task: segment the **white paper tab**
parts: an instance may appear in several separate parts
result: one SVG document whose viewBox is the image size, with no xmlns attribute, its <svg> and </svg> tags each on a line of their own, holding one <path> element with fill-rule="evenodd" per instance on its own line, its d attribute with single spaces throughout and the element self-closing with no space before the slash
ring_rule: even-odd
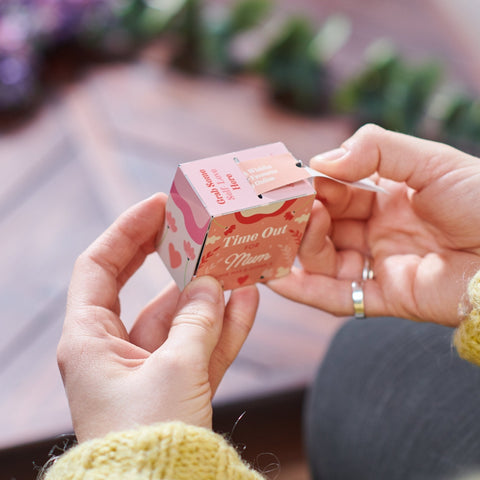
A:
<svg viewBox="0 0 480 480">
<path fill-rule="evenodd" d="M 388 193 L 385 189 L 375 184 L 371 179 L 367 178 L 359 180 L 360 181 L 350 182 L 344 181 L 327 175 L 311 168 L 307 166 L 304 167 L 311 177 L 321 177 L 329 179 L 334 181 L 340 183 L 357 188 L 361 189 L 375 192 L 380 193 Z"/>
</svg>

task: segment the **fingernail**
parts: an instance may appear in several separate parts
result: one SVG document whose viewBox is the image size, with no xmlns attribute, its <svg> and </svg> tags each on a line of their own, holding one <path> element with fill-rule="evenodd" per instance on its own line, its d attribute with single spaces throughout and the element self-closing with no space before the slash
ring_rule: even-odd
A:
<svg viewBox="0 0 480 480">
<path fill-rule="evenodd" d="M 189 299 L 192 299 L 205 301 L 213 303 L 217 303 L 219 301 L 221 290 L 217 281 L 210 277 L 206 276 L 202 276 L 195 279 L 187 286 Z"/>
<path fill-rule="evenodd" d="M 347 154 L 348 152 L 349 151 L 342 147 L 340 147 L 317 155 L 312 158 L 312 160 L 324 162 L 329 162 L 337 160 L 341 158 Z"/>
</svg>

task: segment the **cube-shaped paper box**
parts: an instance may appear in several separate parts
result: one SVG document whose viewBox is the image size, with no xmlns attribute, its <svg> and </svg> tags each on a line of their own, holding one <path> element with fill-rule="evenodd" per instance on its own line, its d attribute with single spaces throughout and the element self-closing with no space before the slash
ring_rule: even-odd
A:
<svg viewBox="0 0 480 480">
<path fill-rule="evenodd" d="M 275 160 L 277 165 L 296 161 L 281 142 L 181 164 L 177 169 L 166 206 L 165 226 L 158 239 L 157 250 L 181 290 L 194 276 L 207 275 L 215 277 L 226 290 L 258 282 L 263 282 L 288 274 L 294 261 L 309 218 L 315 194 L 313 187 L 308 180 L 302 180 L 279 187 L 259 195 L 254 186 L 267 182 L 269 173 L 253 167 L 257 159 Z M 241 169 L 242 162 L 247 162 L 249 166 L 248 172 Z"/>
</svg>

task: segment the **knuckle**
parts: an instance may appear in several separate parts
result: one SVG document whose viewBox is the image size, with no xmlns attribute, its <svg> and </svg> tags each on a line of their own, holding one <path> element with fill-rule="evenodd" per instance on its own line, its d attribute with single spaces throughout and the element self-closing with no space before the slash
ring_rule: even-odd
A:
<svg viewBox="0 0 480 480">
<path fill-rule="evenodd" d="M 372 123 L 368 123 L 364 125 L 357 131 L 360 135 L 369 137 L 370 136 L 377 136 L 383 134 L 385 131 L 385 129 L 376 124 Z"/>
<path fill-rule="evenodd" d="M 56 356 L 57 360 L 57 364 L 61 373 L 63 377 L 69 363 L 69 359 L 71 358 L 71 346 L 65 341 L 64 337 L 62 337 L 57 347 Z"/>
<path fill-rule="evenodd" d="M 179 312 L 176 318 L 176 322 L 185 325 L 189 325 L 201 328 L 207 331 L 214 329 L 217 323 L 216 319 L 214 316 L 200 310 L 191 310 L 187 312 Z"/>
<path fill-rule="evenodd" d="M 352 138 L 356 144 L 355 148 L 358 154 L 359 153 L 373 159 L 378 158 L 380 154 L 379 146 L 386 140 L 386 135 L 388 135 L 388 131 L 382 127 L 373 123 L 369 123 L 364 125 L 354 134 Z"/>
<path fill-rule="evenodd" d="M 387 131 L 383 128 L 376 124 L 372 123 L 367 123 L 361 127 L 357 130 L 353 137 L 356 141 L 365 146 L 376 145 L 379 140 Z"/>
<path fill-rule="evenodd" d="M 84 266 L 88 264 L 88 251 L 86 250 L 79 254 L 74 263 L 74 269 L 73 267 L 74 272 L 83 270 Z"/>
<path fill-rule="evenodd" d="M 56 354 L 57 364 L 63 378 L 71 371 L 79 368 L 86 363 L 90 363 L 92 359 L 87 358 L 93 356 L 93 350 L 87 346 L 91 338 L 84 335 L 79 337 L 63 333 L 57 346 Z"/>
</svg>

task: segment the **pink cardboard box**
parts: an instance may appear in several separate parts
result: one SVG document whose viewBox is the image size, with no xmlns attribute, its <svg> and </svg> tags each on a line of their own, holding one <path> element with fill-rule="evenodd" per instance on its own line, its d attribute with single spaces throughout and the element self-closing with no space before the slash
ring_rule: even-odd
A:
<svg viewBox="0 0 480 480">
<path fill-rule="evenodd" d="M 295 167 L 296 160 L 281 142 L 178 165 L 167 203 L 165 227 L 159 238 L 157 250 L 181 290 L 192 278 L 202 275 L 209 275 L 217 278 L 226 290 L 258 282 L 263 282 L 288 274 L 294 261 L 309 218 L 315 194 L 313 187 L 308 180 L 301 180 L 260 194 L 254 189 L 272 180 L 261 161 L 271 161 L 280 166 L 287 162 Z M 248 166 L 248 170 L 242 170 L 242 161 Z M 259 158 L 258 168 L 254 166 Z"/>
</svg>

